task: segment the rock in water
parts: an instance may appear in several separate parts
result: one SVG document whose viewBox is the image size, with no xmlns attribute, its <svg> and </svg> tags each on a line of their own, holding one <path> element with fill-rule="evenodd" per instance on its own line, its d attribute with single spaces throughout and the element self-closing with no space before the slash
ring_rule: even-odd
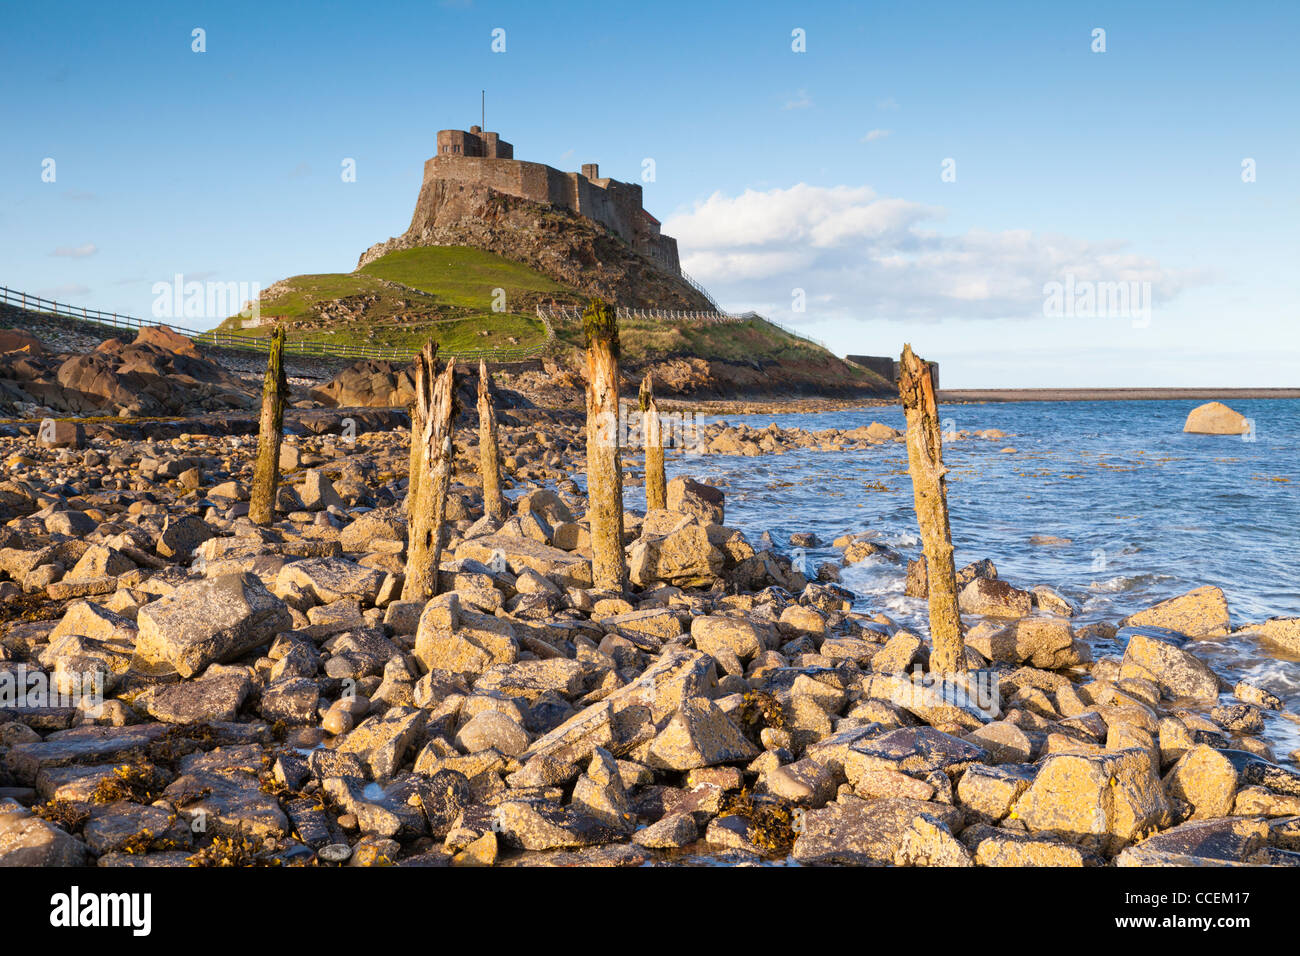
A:
<svg viewBox="0 0 1300 956">
<path fill-rule="evenodd" d="M 1121 626 L 1151 626 L 1170 629 L 1191 637 L 1198 638 L 1221 636 L 1228 632 L 1230 621 L 1228 605 L 1223 591 L 1218 587 L 1207 585 L 1166 600 L 1127 617 L 1121 622 Z"/>
<path fill-rule="evenodd" d="M 1189 413 L 1184 428 L 1184 433 L 1207 434 L 1241 435 L 1250 429 L 1246 419 L 1240 414 L 1222 403 L 1215 401 L 1198 406 Z"/>
</svg>

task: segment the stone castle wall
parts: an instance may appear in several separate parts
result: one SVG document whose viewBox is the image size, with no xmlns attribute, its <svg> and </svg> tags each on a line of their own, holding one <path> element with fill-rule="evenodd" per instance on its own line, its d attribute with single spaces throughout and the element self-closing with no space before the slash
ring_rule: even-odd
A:
<svg viewBox="0 0 1300 956">
<path fill-rule="evenodd" d="M 554 204 L 600 223 L 670 273 L 681 274 L 676 239 L 661 234 L 658 222 L 644 210 L 641 185 L 599 177 L 596 164 L 584 165 L 582 173 L 561 171 L 544 164 L 513 159 L 513 147 L 494 133 L 483 133 L 475 126 L 471 131 L 445 130 L 438 133 L 438 153 L 424 164 L 424 186 L 434 181 L 483 187 L 536 202 Z"/>
<path fill-rule="evenodd" d="M 891 357 L 856 355 L 845 355 L 846 360 L 874 372 L 892 382 L 897 383 L 899 375 L 899 362 Z M 931 361 L 927 363 L 931 369 L 933 387 L 939 390 L 939 363 Z"/>
</svg>

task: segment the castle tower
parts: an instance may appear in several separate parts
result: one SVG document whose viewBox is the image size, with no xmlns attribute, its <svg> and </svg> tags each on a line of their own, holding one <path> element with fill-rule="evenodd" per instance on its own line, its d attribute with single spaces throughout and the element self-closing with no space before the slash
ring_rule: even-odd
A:
<svg viewBox="0 0 1300 956">
<path fill-rule="evenodd" d="M 456 130 L 440 130 L 437 135 L 437 156 L 460 156 L 495 159 L 513 159 L 513 146 L 500 138 L 497 132 L 485 132 L 478 126 L 471 126 L 470 131 Z"/>
<path fill-rule="evenodd" d="M 425 164 L 425 187 L 435 182 L 455 183 L 458 191 L 468 188 L 483 188 L 533 201 L 560 207 L 599 223 L 674 276 L 681 272 L 675 238 L 661 234 L 660 223 L 644 209 L 642 184 L 601 177 L 598 163 L 583 163 L 580 173 L 560 171 L 544 164 L 514 160 L 513 145 L 477 125 L 465 130 L 448 129 L 437 132 L 437 154 Z"/>
</svg>

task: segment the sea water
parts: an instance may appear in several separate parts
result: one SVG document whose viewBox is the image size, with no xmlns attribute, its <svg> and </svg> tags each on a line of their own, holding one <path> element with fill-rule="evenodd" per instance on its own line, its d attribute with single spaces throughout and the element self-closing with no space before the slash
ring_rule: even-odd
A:
<svg viewBox="0 0 1300 956">
<path fill-rule="evenodd" d="M 1048 584 L 1080 606 L 1073 623 L 1110 622 L 1201 585 L 1216 585 L 1226 592 L 1233 628 L 1275 616 L 1300 616 L 1300 402 L 1285 400 L 1233 401 L 1232 406 L 1255 423 L 1251 437 L 1186 435 L 1181 428 L 1195 401 L 944 404 L 939 411 L 946 431 L 1002 430 L 1006 438 L 947 441 L 943 447 L 957 567 L 988 556 L 1004 579 L 1021 588 Z M 821 543 L 804 551 L 810 578 L 821 561 L 839 562 L 840 552 L 829 544 L 839 534 L 869 532 L 910 559 L 921 554 L 904 443 L 892 442 L 859 451 L 792 450 L 778 456 L 680 455 L 668 458 L 668 477 L 688 475 L 726 491 L 726 524 L 743 530 L 753 544 L 765 530 L 788 556 L 790 533 L 812 531 Z M 1192 649 L 1232 682 L 1246 677 L 1282 698 L 1288 711 L 1300 714 L 1300 661 L 1245 635 L 1198 641 Z M 842 583 L 857 594 L 856 609 L 883 613 L 920 634 L 927 634 L 926 601 L 902 596 L 906 565 L 874 557 L 842 570 Z M 850 429 L 878 421 L 902 430 L 905 420 L 896 406 L 808 414 L 716 416 L 709 420 L 807 429 Z M 1281 759 L 1300 745 L 1300 726 L 1278 714 L 1266 714 L 1266 737 Z M 1094 642 L 1094 657 L 1123 655 L 1122 642 Z M 643 508 L 641 490 L 628 488 L 626 506 Z M 1033 536 L 1052 536 L 1064 543 L 1034 544 Z"/>
</svg>

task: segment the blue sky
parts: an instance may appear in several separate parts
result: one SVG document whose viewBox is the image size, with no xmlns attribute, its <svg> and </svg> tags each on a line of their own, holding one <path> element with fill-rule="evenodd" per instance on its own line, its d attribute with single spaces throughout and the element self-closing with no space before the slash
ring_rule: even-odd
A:
<svg viewBox="0 0 1300 956">
<path fill-rule="evenodd" d="M 150 315 L 154 283 L 174 276 L 262 284 L 303 272 L 349 271 L 365 247 L 405 231 L 437 129 L 478 123 L 480 89 L 487 88 L 487 121 L 526 158 L 569 169 L 595 160 L 607 176 L 638 181 L 646 158 L 655 160 L 645 204 L 679 240 L 684 265 L 729 309 L 754 308 L 845 353 L 896 354 L 904 341 L 943 364 L 944 385 L 1300 385 L 1300 190 L 1298 3 L 1192 3 L 486 3 L 50 3 L 7 8 L 3 35 L 5 144 L 0 153 L 0 284 L 78 304 Z M 1149 307 L 1101 315 L 1044 313 L 1049 283 L 1121 283 Z M 192 52 L 192 29 L 206 30 L 206 53 Z M 356 159 L 356 182 L 341 181 L 343 159 Z M 505 29 L 506 52 L 491 52 L 493 29 Z M 806 31 L 806 53 L 791 50 L 794 29 Z M 1092 52 L 1094 28 L 1105 29 L 1105 53 Z M 44 159 L 55 160 L 55 182 L 42 182 Z M 1242 182 L 1244 159 L 1255 160 L 1255 182 Z M 956 181 L 940 178 L 948 159 Z"/>
</svg>

